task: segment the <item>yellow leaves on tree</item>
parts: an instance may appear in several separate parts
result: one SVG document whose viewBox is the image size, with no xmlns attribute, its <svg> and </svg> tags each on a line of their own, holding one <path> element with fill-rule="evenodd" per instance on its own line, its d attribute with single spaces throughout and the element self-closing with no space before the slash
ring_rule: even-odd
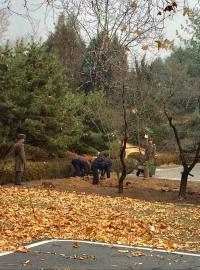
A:
<svg viewBox="0 0 200 270">
<path fill-rule="evenodd" d="M 122 25 L 121 30 L 121 32 L 126 32 L 127 30 L 127 25 Z"/>
<path fill-rule="evenodd" d="M 163 42 L 159 40 L 154 41 L 157 43 L 158 50 L 163 49 L 168 49 L 169 47 L 172 43 L 173 42 L 167 39 L 166 38 Z"/>
<path fill-rule="evenodd" d="M 138 37 L 142 36 L 144 33 L 142 31 L 136 30 L 135 33 Z"/>
<path fill-rule="evenodd" d="M 171 3 L 173 4 L 168 5 L 164 8 L 164 12 L 169 11 L 167 12 L 175 11 L 177 7 L 177 3 L 175 1 L 173 2 Z"/>
<path fill-rule="evenodd" d="M 134 12 L 136 9 L 137 9 L 138 5 L 136 1 L 134 1 L 130 4 L 131 10 L 132 8 Z"/>
<path fill-rule="evenodd" d="M 106 49 L 110 44 L 111 40 L 111 39 L 107 33 L 104 37 L 103 44 Z"/>
<path fill-rule="evenodd" d="M 149 47 L 149 45 L 143 45 L 142 48 L 142 50 L 147 51 Z"/>
<path fill-rule="evenodd" d="M 131 50 L 127 47 L 125 47 L 124 50 L 127 55 L 130 51 Z"/>
<path fill-rule="evenodd" d="M 96 51 L 95 54 L 96 59 L 99 60 L 101 56 L 101 53 L 98 51 Z"/>
<path fill-rule="evenodd" d="M 188 7 L 184 7 L 183 12 L 183 16 L 184 16 L 188 15 L 188 17 L 190 13 L 190 9 Z"/>
</svg>

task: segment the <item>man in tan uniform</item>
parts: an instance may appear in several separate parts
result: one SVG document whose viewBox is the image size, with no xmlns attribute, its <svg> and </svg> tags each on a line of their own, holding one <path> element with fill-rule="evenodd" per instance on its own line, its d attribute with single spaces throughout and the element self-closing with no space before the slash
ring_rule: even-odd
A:
<svg viewBox="0 0 200 270">
<path fill-rule="evenodd" d="M 25 136 L 24 134 L 19 134 L 18 137 L 18 141 L 14 146 L 15 164 L 15 185 L 21 185 L 22 178 L 25 170 L 26 162 L 25 152 L 24 148 Z"/>
</svg>

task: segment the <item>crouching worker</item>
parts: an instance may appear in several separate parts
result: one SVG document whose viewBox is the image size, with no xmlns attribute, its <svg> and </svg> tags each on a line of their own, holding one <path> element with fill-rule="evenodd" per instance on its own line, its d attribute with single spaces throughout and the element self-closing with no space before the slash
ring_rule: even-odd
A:
<svg viewBox="0 0 200 270">
<path fill-rule="evenodd" d="M 110 179 L 110 171 L 112 164 L 111 160 L 109 158 L 105 157 L 99 156 L 92 162 L 91 171 L 92 169 L 93 179 L 93 184 L 96 185 L 99 183 L 99 170 L 101 173 L 101 177 L 102 177 L 106 174 L 108 179 L 109 177 Z"/>
<path fill-rule="evenodd" d="M 79 176 L 88 176 L 89 174 L 90 169 L 89 166 L 88 162 L 84 160 L 80 159 L 73 159 L 72 162 L 71 162 L 74 169 L 74 177 Z"/>
<path fill-rule="evenodd" d="M 104 177 L 106 173 L 107 178 L 110 178 L 110 174 L 112 165 L 112 162 L 110 158 L 109 157 L 105 157 L 102 159 L 104 159 L 101 168 L 102 166 L 101 173 L 101 177 Z"/>
</svg>

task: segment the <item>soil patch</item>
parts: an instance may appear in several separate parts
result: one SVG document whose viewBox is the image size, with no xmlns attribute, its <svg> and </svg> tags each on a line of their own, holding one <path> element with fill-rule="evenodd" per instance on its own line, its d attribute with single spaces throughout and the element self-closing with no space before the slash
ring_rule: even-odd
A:
<svg viewBox="0 0 200 270">
<path fill-rule="evenodd" d="M 135 199 L 143 200 L 151 202 L 161 202 L 165 203 L 169 202 L 181 204 L 193 204 L 197 205 L 200 204 L 200 183 L 196 182 L 188 181 L 188 192 L 187 197 L 184 201 L 180 201 L 178 197 L 179 188 L 180 182 L 176 181 L 161 179 L 152 178 L 152 179 L 145 180 L 142 178 L 133 178 L 127 177 L 124 183 L 124 194 L 118 194 L 118 183 L 116 175 L 112 175 L 110 179 L 101 180 L 99 185 L 97 186 L 92 185 L 92 178 L 87 178 L 73 177 L 65 179 L 57 179 L 33 181 L 24 183 L 24 186 L 31 187 L 37 187 L 41 186 L 46 187 L 45 183 L 53 183 L 53 188 L 60 191 L 77 192 L 89 194 L 97 194 L 106 196 L 117 197 L 127 197 Z"/>
</svg>

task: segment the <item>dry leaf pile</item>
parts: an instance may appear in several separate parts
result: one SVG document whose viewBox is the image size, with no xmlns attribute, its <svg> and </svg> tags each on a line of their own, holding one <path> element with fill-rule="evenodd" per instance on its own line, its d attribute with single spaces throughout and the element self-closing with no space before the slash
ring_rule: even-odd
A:
<svg viewBox="0 0 200 270">
<path fill-rule="evenodd" d="M 0 187 L 0 251 L 20 250 L 24 249 L 23 245 L 37 239 L 54 238 L 76 239 L 97 241 L 113 243 L 166 248 L 169 250 L 179 249 L 200 250 L 200 212 L 198 207 L 192 206 L 184 207 L 171 204 L 167 204 L 144 202 L 123 197 L 114 198 L 95 195 L 87 195 L 83 194 L 59 192 L 54 190 L 48 190 L 36 188 L 18 188 L 12 187 L 8 188 Z"/>
</svg>

